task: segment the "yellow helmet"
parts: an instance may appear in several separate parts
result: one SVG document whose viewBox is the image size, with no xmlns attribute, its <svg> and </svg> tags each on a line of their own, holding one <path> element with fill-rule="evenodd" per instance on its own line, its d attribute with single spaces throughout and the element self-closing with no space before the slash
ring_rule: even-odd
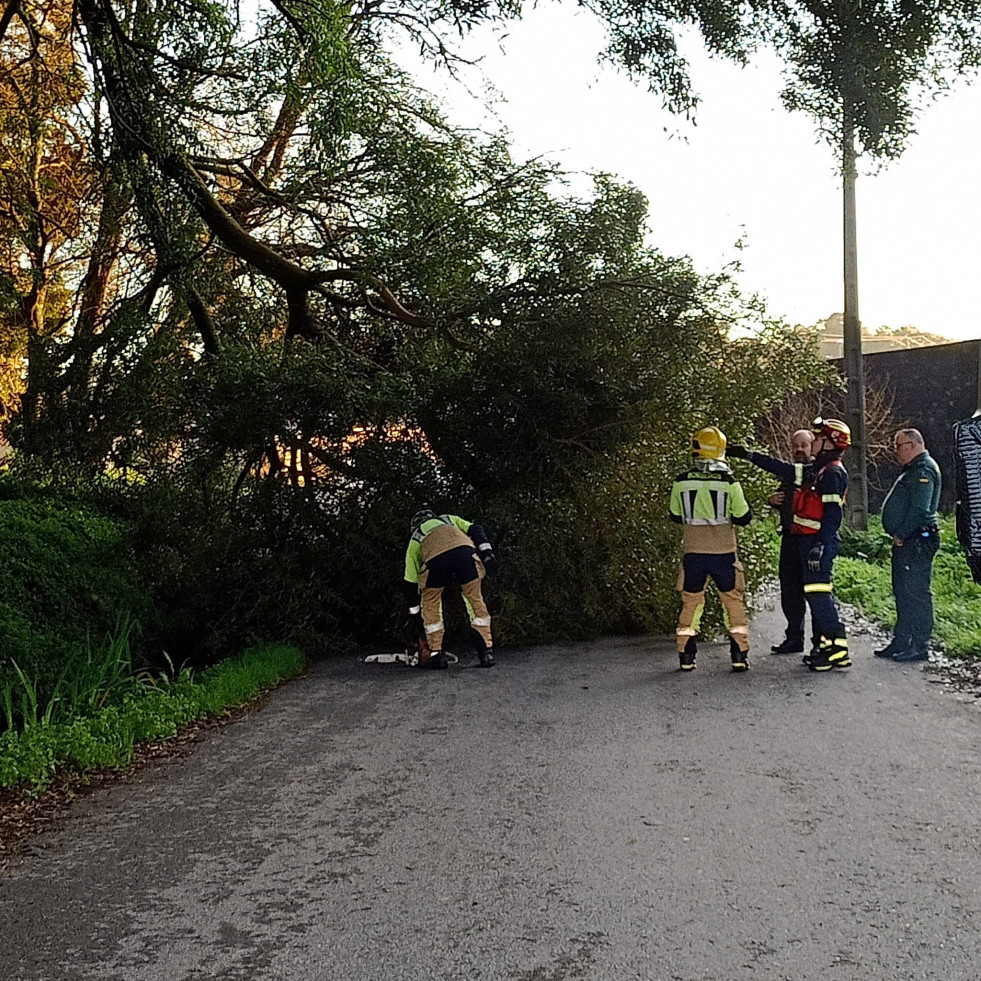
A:
<svg viewBox="0 0 981 981">
<path fill-rule="evenodd" d="M 692 454 L 696 459 L 713 460 L 724 460 L 727 442 L 725 434 L 715 426 L 710 426 L 699 430 L 692 436 L 691 445 Z"/>
<path fill-rule="evenodd" d="M 813 424 L 813 430 L 816 435 L 825 437 L 831 441 L 837 449 L 843 450 L 851 444 L 851 434 L 850 427 L 843 421 L 836 419 L 829 419 L 817 418 Z"/>
</svg>

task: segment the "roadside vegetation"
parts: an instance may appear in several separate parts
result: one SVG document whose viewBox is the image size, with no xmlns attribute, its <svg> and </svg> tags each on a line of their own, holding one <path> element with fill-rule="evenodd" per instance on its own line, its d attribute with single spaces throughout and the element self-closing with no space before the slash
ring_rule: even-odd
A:
<svg viewBox="0 0 981 981">
<path fill-rule="evenodd" d="M 516 158 L 504 134 L 460 130 L 387 53 L 408 40 L 435 63 L 455 62 L 448 37 L 519 14 L 521 4 L 466 2 L 349 6 L 259 1 L 244 19 L 236 3 L 152 0 L 143 15 L 124 16 L 108 1 L 24 0 L 0 18 L 0 437 L 13 448 L 0 481 L 0 715 L 3 781 L 41 786 L 58 767 L 122 766 L 138 740 L 164 738 L 183 722 L 248 697 L 225 683 L 243 672 L 253 693 L 300 669 L 302 656 L 397 637 L 405 615 L 400 589 L 407 517 L 425 503 L 484 523 L 502 560 L 502 574 L 487 586 L 499 643 L 513 646 L 672 629 L 676 614 L 677 530 L 665 520 L 667 487 L 688 462 L 690 433 L 714 423 L 734 441 L 750 437 L 752 421 L 836 381 L 809 337 L 769 315 L 762 299 L 739 292 L 735 265 L 708 272 L 655 247 L 645 196 L 614 176 L 596 175 L 587 191 L 547 161 Z M 637 21 L 598 1 L 624 66 L 644 73 L 679 114 L 695 106 L 672 32 L 706 5 L 647 3 Z M 744 57 L 759 39 L 732 5 L 713 4 L 705 39 L 715 53 Z M 740 538 L 750 589 L 773 572 L 765 531 L 754 526 Z M 932 48 L 947 20 L 932 18 L 914 34 Z M 855 14 L 861 38 L 881 35 L 869 10 Z M 754 473 L 744 482 L 759 501 L 769 480 Z M 722 626 L 714 605 L 705 627 Z"/>
<path fill-rule="evenodd" d="M 944 515 L 941 519 L 941 545 L 935 560 L 932 581 L 935 611 L 935 639 L 948 657 L 981 658 L 981 585 L 975 583 L 956 537 L 953 517 Z M 890 627 L 895 625 L 896 613 L 892 594 L 890 564 L 891 544 L 877 517 L 870 519 L 868 532 L 847 531 L 844 536 L 842 554 L 835 562 L 835 592 L 838 597 L 856 607 L 870 618 Z"/>
<path fill-rule="evenodd" d="M 127 767 L 139 745 L 163 742 L 176 737 L 181 727 L 247 703 L 304 669 L 306 658 L 300 645 L 283 640 L 291 631 L 283 622 L 264 623 L 270 633 L 262 637 L 264 603 L 256 602 L 251 615 L 240 606 L 240 626 L 204 658 L 200 649 L 167 646 L 174 635 L 168 624 L 178 614 L 192 619 L 213 606 L 207 594 L 183 611 L 184 592 L 162 589 L 158 558 L 139 562 L 133 543 L 139 540 L 138 527 L 119 517 L 109 517 L 91 504 L 39 492 L 26 500 L 23 486 L 7 477 L 0 481 L 0 530 L 6 545 L 6 561 L 0 565 L 0 786 L 39 793 L 60 776 Z M 936 636 L 947 655 L 975 660 L 981 653 L 981 587 L 973 582 L 955 537 L 952 517 L 942 520 L 943 542 L 935 564 Z M 876 518 L 867 532 L 845 531 L 842 554 L 836 565 L 836 594 L 887 627 L 895 622 L 889 567 L 890 543 Z M 744 539 L 760 580 L 772 574 L 775 540 L 771 522 L 754 522 Z M 598 599 L 607 585 L 586 571 L 578 570 L 585 597 Z M 549 615 L 547 593 L 524 598 Z M 651 566 L 651 577 L 661 576 L 674 560 Z M 565 566 L 555 573 L 572 577 L 576 572 Z M 653 603 L 657 596 L 650 591 L 640 598 Z M 223 594 L 225 585 L 217 580 L 212 588 Z M 3 501 L 14 489 L 22 496 Z M 252 589 L 261 589 L 261 572 Z M 239 637 L 252 637 L 236 648 Z"/>
<path fill-rule="evenodd" d="M 0 483 L 0 537 L 4 544 L 0 573 L 0 787 L 43 791 L 56 775 L 126 767 L 138 745 L 172 739 L 182 726 L 255 700 L 264 691 L 303 670 L 306 658 L 297 646 L 273 639 L 261 641 L 257 632 L 249 646 L 215 651 L 214 663 L 188 661 L 188 650 L 167 646 L 168 621 L 179 613 L 178 598 L 151 581 L 158 567 L 136 556 L 133 525 L 99 511 L 95 504 L 27 487 L 8 475 Z M 270 638 L 288 632 L 270 627 Z"/>
<path fill-rule="evenodd" d="M 175 672 L 131 672 L 125 644 L 117 639 L 97 662 L 103 670 L 103 682 L 83 688 L 66 672 L 64 687 L 47 696 L 39 695 L 33 679 L 19 673 L 0 693 L 7 703 L 23 700 L 21 727 L 0 732 L 0 788 L 23 787 L 35 793 L 46 788 L 60 771 L 78 773 L 127 767 L 138 744 L 160 742 L 175 737 L 182 725 L 221 714 L 256 699 L 265 691 L 302 672 L 306 659 L 296 647 L 280 644 L 263 644 L 197 673 L 188 668 Z M 98 677 L 91 673 L 85 677 L 93 681 Z"/>
</svg>

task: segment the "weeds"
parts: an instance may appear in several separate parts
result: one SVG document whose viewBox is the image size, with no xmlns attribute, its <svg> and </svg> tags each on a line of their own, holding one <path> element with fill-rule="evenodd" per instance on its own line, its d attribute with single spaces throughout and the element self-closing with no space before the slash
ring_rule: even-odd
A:
<svg viewBox="0 0 981 981">
<path fill-rule="evenodd" d="M 126 612 L 117 617 L 115 628 L 101 645 L 93 644 L 90 636 L 75 655 L 67 658 L 58 674 L 47 685 L 27 673 L 15 659 L 10 660 L 12 674 L 7 673 L 0 687 L 0 709 L 6 729 L 25 728 L 32 725 L 64 722 L 75 717 L 90 714 L 121 698 L 125 692 L 140 684 L 140 679 L 134 676 L 130 640 L 139 633 L 139 624 Z"/>
<path fill-rule="evenodd" d="M 954 657 L 981 658 L 981 585 L 974 582 L 956 538 L 953 517 L 942 517 L 941 522 L 941 545 L 934 563 L 932 582 L 935 614 L 934 637 L 947 655 Z M 891 545 L 876 517 L 870 520 L 870 530 L 862 533 L 845 532 L 841 557 L 835 562 L 835 595 L 888 627 L 895 626 L 896 614 L 891 584 Z"/>
<path fill-rule="evenodd" d="M 241 655 L 204 670 L 196 680 L 187 668 L 169 676 L 165 673 L 152 677 L 131 677 L 125 685 L 112 664 L 97 687 L 88 686 L 86 694 L 91 711 L 86 716 L 56 716 L 62 703 L 58 697 L 50 699 L 42 712 L 35 696 L 29 722 L 20 732 L 12 728 L 0 734 L 0 787 L 25 786 L 36 793 L 48 786 L 59 766 L 81 771 L 123 767 L 131 761 L 136 744 L 172 739 L 182 725 L 252 701 L 268 688 L 303 671 L 305 660 L 298 648 L 282 644 L 269 644 L 251 648 Z M 119 703 L 106 704 L 102 694 L 111 689 Z M 24 679 L 21 695 L 31 699 L 30 679 Z M 125 656 L 122 642 L 114 648 L 118 660 Z M 5 707 L 11 696 L 8 690 L 0 698 Z"/>
</svg>

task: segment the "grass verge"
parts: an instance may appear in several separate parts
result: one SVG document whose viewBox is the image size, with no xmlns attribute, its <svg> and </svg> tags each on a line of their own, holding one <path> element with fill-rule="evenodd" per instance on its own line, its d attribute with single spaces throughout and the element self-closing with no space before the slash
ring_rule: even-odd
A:
<svg viewBox="0 0 981 981">
<path fill-rule="evenodd" d="M 126 693 L 119 704 L 109 705 L 87 715 L 56 723 L 41 721 L 26 726 L 21 732 L 10 729 L 0 734 L 0 788 L 22 788 L 36 794 L 48 787 L 57 771 L 65 769 L 76 773 L 125 767 L 132 761 L 137 745 L 162 741 L 176 737 L 180 726 L 215 715 L 257 699 L 264 691 L 300 673 L 305 667 L 304 655 L 296 648 L 286 644 L 262 644 L 194 675 L 185 670 L 175 678 L 146 679 L 140 686 Z"/>
<path fill-rule="evenodd" d="M 941 522 L 941 546 L 934 562 L 932 585 L 934 596 L 935 619 L 934 638 L 949 657 L 981 659 L 981 585 L 974 582 L 956 538 L 953 517 L 942 517 Z M 857 608 L 870 618 L 890 628 L 896 624 L 896 612 L 892 590 L 890 561 L 891 545 L 876 517 L 870 520 L 869 531 L 862 533 L 848 532 L 844 534 L 842 554 L 835 562 L 834 591 L 837 598 Z"/>
</svg>

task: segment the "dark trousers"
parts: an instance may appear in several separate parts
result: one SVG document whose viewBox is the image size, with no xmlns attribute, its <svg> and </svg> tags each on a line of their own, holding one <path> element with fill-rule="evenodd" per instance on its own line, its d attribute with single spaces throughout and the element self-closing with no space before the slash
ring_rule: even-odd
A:
<svg viewBox="0 0 981 981">
<path fill-rule="evenodd" d="M 806 605 L 800 558 L 797 546 L 793 536 L 788 533 L 781 536 L 778 570 L 781 609 L 787 621 L 786 639 L 791 642 L 798 642 L 803 646 Z"/>
<path fill-rule="evenodd" d="M 896 647 L 900 650 L 924 650 L 928 644 L 934 625 L 933 597 L 931 590 L 932 563 L 939 546 L 939 533 L 934 531 L 924 537 L 918 533 L 900 546 L 893 546 L 891 560 L 892 584 L 897 610 L 897 620 L 894 634 Z"/>
<path fill-rule="evenodd" d="M 810 551 L 818 543 L 815 535 L 794 535 L 800 572 L 802 578 L 804 594 L 811 611 L 814 633 L 829 640 L 846 637 L 846 631 L 840 619 L 832 594 L 832 572 L 834 559 L 839 552 L 839 544 L 837 540 L 826 542 L 819 570 L 810 570 L 809 565 Z"/>
</svg>

